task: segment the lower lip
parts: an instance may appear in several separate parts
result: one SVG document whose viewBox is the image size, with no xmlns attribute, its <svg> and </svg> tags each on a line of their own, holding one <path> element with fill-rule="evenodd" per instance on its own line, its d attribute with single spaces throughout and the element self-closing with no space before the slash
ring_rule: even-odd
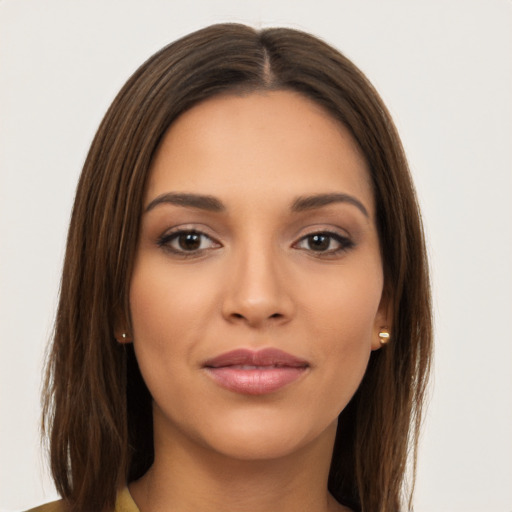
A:
<svg viewBox="0 0 512 512">
<path fill-rule="evenodd" d="M 307 367 L 263 367 L 251 369 L 243 369 L 227 366 L 215 368 L 210 367 L 206 368 L 209 375 L 221 386 L 227 389 L 238 393 L 250 395 L 261 395 L 271 393 L 277 391 L 300 378 L 306 371 Z"/>
</svg>

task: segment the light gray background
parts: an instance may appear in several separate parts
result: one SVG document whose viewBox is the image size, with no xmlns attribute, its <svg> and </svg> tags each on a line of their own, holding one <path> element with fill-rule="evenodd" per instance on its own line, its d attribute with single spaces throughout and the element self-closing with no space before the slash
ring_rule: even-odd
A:
<svg viewBox="0 0 512 512">
<path fill-rule="evenodd" d="M 394 116 L 408 154 L 424 213 L 433 270 L 437 344 L 432 396 L 421 445 L 416 502 L 417 512 L 512 512 L 512 228 L 512 153 L 512 3 L 508 0 L 423 0 L 260 1 L 54 0 L 2 0 L 0 8 L 0 511 L 20 510 L 55 497 L 40 452 L 38 439 L 40 374 L 44 347 L 51 330 L 68 218 L 79 172 L 97 125 L 117 90 L 144 59 L 175 38 L 216 21 L 242 21 L 254 26 L 285 25 L 310 31 L 333 44 L 359 65 L 377 87 Z"/>
</svg>

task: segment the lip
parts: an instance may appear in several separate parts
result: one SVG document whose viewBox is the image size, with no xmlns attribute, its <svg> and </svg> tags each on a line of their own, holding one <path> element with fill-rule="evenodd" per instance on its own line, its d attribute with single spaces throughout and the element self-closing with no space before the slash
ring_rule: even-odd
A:
<svg viewBox="0 0 512 512">
<path fill-rule="evenodd" d="M 203 366 L 209 376 L 222 387 L 238 393 L 252 395 L 262 395 L 277 391 L 300 378 L 309 368 L 309 363 L 305 360 L 275 348 L 268 348 L 256 351 L 245 349 L 237 349 L 220 355 L 206 361 Z"/>
</svg>

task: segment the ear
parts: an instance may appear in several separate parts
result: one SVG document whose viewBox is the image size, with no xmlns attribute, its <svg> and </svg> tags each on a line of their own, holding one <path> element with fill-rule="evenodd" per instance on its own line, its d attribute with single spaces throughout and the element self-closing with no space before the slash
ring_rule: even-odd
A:
<svg viewBox="0 0 512 512">
<path fill-rule="evenodd" d="M 118 315 L 115 324 L 114 332 L 114 336 L 117 342 L 125 344 L 126 343 L 131 343 L 133 340 L 130 330 L 125 326 L 129 325 L 127 321 L 120 315 Z"/>
<path fill-rule="evenodd" d="M 116 330 L 114 335 L 117 342 L 125 344 L 126 343 L 130 343 L 134 340 L 133 339 L 130 334 L 124 330 Z"/>
<path fill-rule="evenodd" d="M 391 296 L 384 289 L 375 319 L 373 331 L 372 335 L 371 348 L 372 351 L 378 350 L 392 339 L 393 308 Z"/>
<path fill-rule="evenodd" d="M 118 304 L 114 309 L 114 313 L 113 317 L 114 321 L 114 337 L 118 343 L 131 343 L 133 339 L 131 328 L 131 323 L 129 319 L 128 313 Z"/>
</svg>

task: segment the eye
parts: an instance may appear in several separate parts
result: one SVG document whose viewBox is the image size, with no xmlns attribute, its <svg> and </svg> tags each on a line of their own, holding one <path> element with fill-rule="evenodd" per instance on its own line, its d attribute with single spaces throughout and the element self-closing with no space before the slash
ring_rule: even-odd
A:
<svg viewBox="0 0 512 512">
<path fill-rule="evenodd" d="M 204 233 L 196 230 L 181 230 L 163 235 L 158 241 L 158 245 L 171 252 L 185 256 L 196 255 L 206 250 L 218 247 L 220 247 L 220 244 Z"/>
<path fill-rule="evenodd" d="M 347 250 L 354 246 L 354 243 L 348 238 L 337 233 L 324 231 L 309 234 L 300 239 L 295 245 L 296 248 L 316 253 L 319 255 L 334 255 Z"/>
</svg>

